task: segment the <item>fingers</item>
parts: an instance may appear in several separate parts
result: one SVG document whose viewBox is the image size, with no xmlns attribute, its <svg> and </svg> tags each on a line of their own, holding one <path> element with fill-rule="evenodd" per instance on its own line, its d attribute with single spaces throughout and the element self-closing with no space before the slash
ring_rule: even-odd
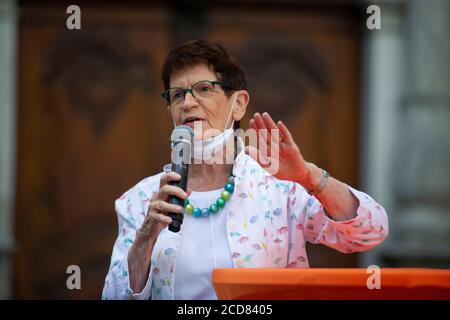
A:
<svg viewBox="0 0 450 320">
<path fill-rule="evenodd" d="M 172 172 L 165 173 L 161 176 L 160 181 L 160 189 L 165 185 L 172 181 L 177 181 L 181 179 L 181 176 L 175 172 L 171 171 Z"/>
<path fill-rule="evenodd" d="M 289 130 L 283 122 L 279 120 L 276 124 L 271 116 L 265 111 L 262 115 L 258 113 L 254 113 L 253 119 L 250 120 L 249 124 L 251 128 L 257 131 L 264 129 L 267 129 L 268 134 L 265 138 L 264 142 L 268 144 L 270 149 L 270 144 L 280 138 L 284 142 L 288 144 L 293 144 L 294 140 Z M 278 137 L 276 136 L 278 131 Z"/>
<path fill-rule="evenodd" d="M 250 125 L 252 128 L 252 123 L 255 124 L 255 129 L 259 130 L 264 129 L 271 130 L 275 130 L 279 128 L 277 126 L 271 117 L 267 112 L 264 112 L 261 116 L 258 112 L 254 114 L 253 119 L 250 120 Z"/>
<path fill-rule="evenodd" d="M 155 225 L 159 222 L 167 225 L 172 223 L 172 218 L 167 214 L 172 213 L 183 213 L 183 207 L 177 205 L 171 204 L 165 201 L 156 199 L 152 201 L 149 205 L 148 209 L 148 213 L 144 225 L 150 226 Z"/>
<path fill-rule="evenodd" d="M 253 118 L 251 119 L 250 119 L 249 123 L 249 127 L 256 131 L 258 130 L 255 120 Z"/>
<path fill-rule="evenodd" d="M 272 144 L 277 148 L 280 141 L 280 130 L 271 117 L 267 112 L 264 112 L 262 116 L 264 121 L 266 125 L 269 129 L 270 135 L 269 146 L 270 144 L 270 150 L 272 150 Z"/>
<path fill-rule="evenodd" d="M 267 129 L 267 128 L 263 119 L 261 115 L 257 112 L 256 112 L 253 117 L 254 120 L 258 131 L 259 130 Z"/>
<path fill-rule="evenodd" d="M 282 121 L 278 121 L 278 126 L 280 129 L 281 137 L 285 143 L 286 142 L 288 144 L 293 144 L 294 142 L 293 138 L 290 132 L 287 127 L 286 127 Z"/>
<path fill-rule="evenodd" d="M 186 192 L 182 189 L 179 187 L 167 184 L 166 183 L 159 191 L 157 195 L 156 199 L 161 200 L 165 200 L 169 198 L 169 196 L 175 196 L 182 199 L 186 199 L 188 196 L 187 192 Z"/>
<path fill-rule="evenodd" d="M 253 125 L 253 129 L 256 131 L 258 142 L 259 149 L 264 149 L 264 151 L 267 155 L 267 149 L 270 150 L 270 141 L 268 135 L 268 131 L 260 114 L 258 112 L 254 114 L 252 123 L 249 125 Z"/>
<path fill-rule="evenodd" d="M 279 129 L 271 117 L 267 112 L 265 112 L 262 114 L 262 118 L 264 122 L 266 127 L 270 130 L 272 130 Z"/>
<path fill-rule="evenodd" d="M 169 172 L 161 176 L 160 183 L 161 187 L 159 191 L 152 196 L 151 201 L 148 208 L 148 214 L 153 217 L 158 214 L 162 214 L 164 215 L 170 212 L 175 213 L 183 213 L 183 207 L 178 205 L 171 204 L 167 202 L 170 196 L 175 196 L 181 199 L 186 199 L 192 191 L 189 188 L 187 193 L 179 187 L 168 184 L 171 181 L 176 181 L 181 179 L 180 175 L 174 172 Z"/>
<path fill-rule="evenodd" d="M 172 181 L 177 181 L 181 179 L 180 175 L 174 172 L 170 172 L 162 175 L 160 181 L 160 190 L 154 195 L 154 199 L 163 200 L 167 200 L 170 196 L 174 196 L 178 197 L 182 199 L 186 199 L 188 197 L 188 193 L 179 187 L 172 185 L 168 183 Z"/>
<path fill-rule="evenodd" d="M 151 224 L 155 224 L 159 222 L 167 225 L 172 223 L 172 220 L 170 216 L 160 213 L 150 212 L 148 216 L 149 223 Z"/>
<path fill-rule="evenodd" d="M 153 200 L 148 207 L 148 212 L 142 225 L 139 230 L 144 233 L 150 235 L 155 235 L 159 234 L 160 230 L 166 226 L 172 223 L 172 218 L 169 216 L 167 211 L 159 211 L 164 210 L 173 209 L 174 212 L 179 212 L 181 207 L 172 205 L 164 201 L 158 200 Z"/>
<path fill-rule="evenodd" d="M 279 148 L 279 143 L 281 139 L 280 129 L 268 113 L 266 111 L 261 115 L 255 112 L 253 119 L 250 120 L 249 124 L 251 128 L 257 131 L 258 137 L 261 141 L 260 146 L 263 146 L 265 153 L 270 157 L 272 152 L 278 152 Z"/>
<path fill-rule="evenodd" d="M 151 202 L 149 206 L 149 210 L 154 212 L 161 213 L 166 213 L 170 212 L 175 213 L 181 213 L 183 212 L 183 208 L 181 206 L 168 203 L 168 202 L 161 200 L 155 200 Z"/>
<path fill-rule="evenodd" d="M 270 145 L 269 134 L 264 122 L 263 119 L 259 113 L 255 113 L 253 117 L 254 118 L 250 120 L 249 124 L 251 128 L 255 130 L 259 140 L 262 139 L 261 145 L 263 144 Z"/>
<path fill-rule="evenodd" d="M 160 179 L 160 187 L 159 191 L 153 194 L 151 198 L 150 203 L 147 210 L 147 214 L 144 222 L 140 229 L 143 232 L 150 234 L 159 234 L 163 227 L 172 223 L 172 218 L 167 214 L 172 213 L 183 213 L 184 209 L 182 206 L 168 203 L 169 196 L 175 196 L 185 200 L 191 191 L 185 192 L 181 188 L 168 184 L 172 181 L 177 181 L 181 179 L 180 175 L 174 172 L 170 172 L 162 175 Z"/>
</svg>

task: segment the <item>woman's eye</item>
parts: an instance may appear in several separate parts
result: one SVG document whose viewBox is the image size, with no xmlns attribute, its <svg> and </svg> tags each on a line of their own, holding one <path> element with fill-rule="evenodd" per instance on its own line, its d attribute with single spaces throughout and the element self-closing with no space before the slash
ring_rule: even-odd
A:
<svg viewBox="0 0 450 320">
<path fill-rule="evenodd" d="M 172 99 L 180 99 L 182 97 L 182 93 L 180 92 L 176 92 L 175 94 L 174 92 Z"/>
<path fill-rule="evenodd" d="M 201 86 L 199 89 L 200 91 L 205 92 L 212 91 L 212 88 L 209 86 Z"/>
</svg>

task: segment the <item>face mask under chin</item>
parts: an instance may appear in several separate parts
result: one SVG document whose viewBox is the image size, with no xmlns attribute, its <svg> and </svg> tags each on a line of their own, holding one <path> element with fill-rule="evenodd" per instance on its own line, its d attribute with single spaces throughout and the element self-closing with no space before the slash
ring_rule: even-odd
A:
<svg viewBox="0 0 450 320">
<path fill-rule="evenodd" d="M 219 133 L 213 136 L 213 137 L 202 140 L 194 141 L 192 153 L 191 152 L 192 158 L 200 160 L 211 160 L 215 155 L 219 153 L 223 154 L 223 148 L 229 145 L 226 143 L 230 142 L 230 138 L 233 136 L 234 132 L 233 128 L 234 122 L 233 120 L 230 127 L 225 129 L 221 132 L 216 132 Z"/>
<path fill-rule="evenodd" d="M 212 159 L 215 155 L 221 152 L 224 147 L 227 143 L 234 132 L 233 128 L 234 124 L 234 118 L 231 122 L 231 126 L 228 126 L 231 117 L 233 112 L 236 100 L 236 95 L 235 93 L 233 101 L 225 126 L 222 132 L 218 129 L 208 129 L 203 132 L 202 124 L 199 126 L 194 124 L 194 142 L 192 145 L 191 158 L 198 160 L 203 160 L 207 161 Z M 207 138 L 205 138 L 205 131 L 206 133 Z M 212 130 L 209 132 L 207 131 Z"/>
</svg>

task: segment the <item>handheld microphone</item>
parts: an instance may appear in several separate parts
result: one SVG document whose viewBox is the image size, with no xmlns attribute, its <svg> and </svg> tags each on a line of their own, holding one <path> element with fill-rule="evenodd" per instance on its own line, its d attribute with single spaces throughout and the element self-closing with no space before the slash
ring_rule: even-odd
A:
<svg viewBox="0 0 450 320">
<path fill-rule="evenodd" d="M 181 175 L 181 179 L 177 181 L 172 181 L 168 184 L 179 187 L 185 191 L 187 188 L 189 165 L 191 161 L 191 145 L 194 139 L 194 132 L 191 127 L 184 125 L 176 126 L 171 135 L 172 147 L 171 158 L 172 162 L 172 166 L 171 170 Z M 183 221 L 183 213 L 169 213 L 169 215 L 172 219 L 172 222 L 169 226 L 169 230 L 173 232 L 179 232 Z M 170 196 L 168 202 L 177 205 L 184 207 L 184 200 L 175 196 Z"/>
</svg>

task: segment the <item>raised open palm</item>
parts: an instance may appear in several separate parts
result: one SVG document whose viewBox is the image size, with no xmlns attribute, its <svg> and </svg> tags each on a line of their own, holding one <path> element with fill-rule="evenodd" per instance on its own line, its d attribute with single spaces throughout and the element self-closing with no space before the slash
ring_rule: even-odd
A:
<svg viewBox="0 0 450 320">
<path fill-rule="evenodd" d="M 255 113 L 253 117 L 249 122 L 250 128 L 255 130 L 258 138 L 258 148 L 251 146 L 246 146 L 246 153 L 253 157 L 262 167 L 272 175 L 281 180 L 288 180 L 303 184 L 307 181 L 309 173 L 308 164 L 304 159 L 288 128 L 280 121 L 276 124 L 268 113 L 261 114 Z"/>
</svg>

